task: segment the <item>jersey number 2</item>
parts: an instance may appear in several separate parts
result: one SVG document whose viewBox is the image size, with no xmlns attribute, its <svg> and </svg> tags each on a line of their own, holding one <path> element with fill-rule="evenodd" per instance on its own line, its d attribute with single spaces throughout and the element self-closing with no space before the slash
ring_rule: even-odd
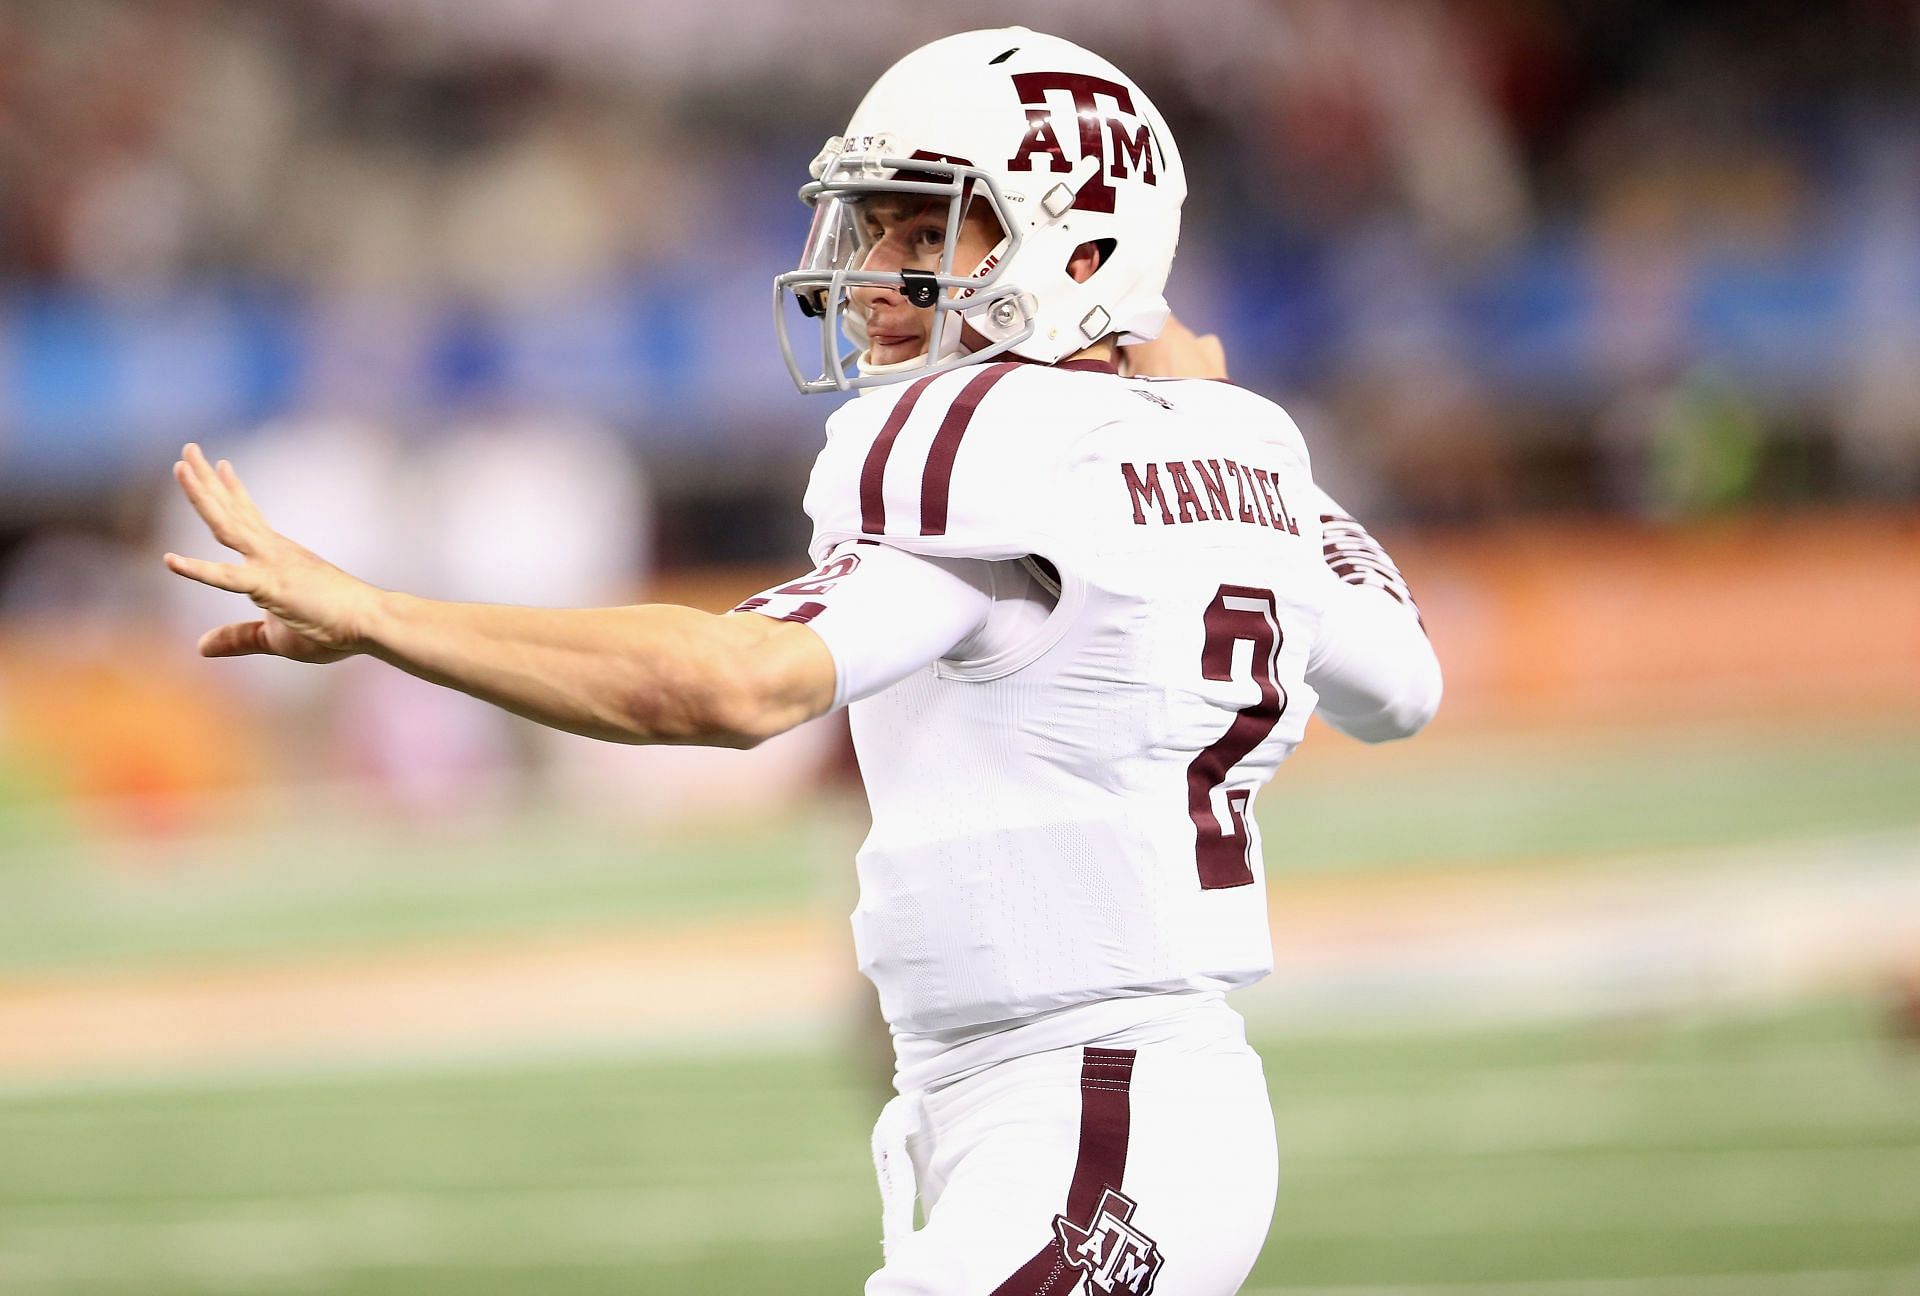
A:
<svg viewBox="0 0 1920 1296">
<path fill-rule="evenodd" d="M 1232 680 L 1236 644 L 1249 642 L 1252 676 L 1259 688 L 1259 700 L 1238 711 L 1226 733 L 1195 756 L 1187 771 L 1190 816 L 1196 828 L 1196 859 L 1201 889 L 1222 889 L 1252 884 L 1251 840 L 1246 819 L 1252 788 L 1227 790 L 1224 800 L 1230 823 L 1223 823 L 1215 810 L 1214 795 L 1235 767 L 1270 734 L 1287 706 L 1287 693 L 1276 677 L 1277 658 L 1285 637 L 1279 624 L 1276 596 L 1269 590 L 1223 583 L 1205 612 L 1201 669 L 1204 679 L 1221 682 Z"/>
</svg>

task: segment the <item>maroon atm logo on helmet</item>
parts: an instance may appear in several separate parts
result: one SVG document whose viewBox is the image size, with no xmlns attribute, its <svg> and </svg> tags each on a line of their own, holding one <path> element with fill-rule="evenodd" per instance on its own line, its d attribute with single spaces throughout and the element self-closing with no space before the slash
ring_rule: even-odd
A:
<svg viewBox="0 0 1920 1296">
<path fill-rule="evenodd" d="M 1136 111 L 1129 86 L 1089 74 L 1058 72 L 1013 73 L 1012 80 L 1026 110 L 1027 131 L 1007 165 L 1009 170 L 1039 170 L 1043 164 L 1052 173 L 1070 173 L 1074 166 L 1054 125 L 1055 112 L 1048 102 L 1048 92 L 1064 92 L 1072 96 L 1080 155 L 1100 158 L 1103 164 L 1079 190 L 1074 206 L 1083 211 L 1113 213 L 1115 191 L 1110 181 L 1137 177 L 1147 184 L 1157 185 L 1154 157 L 1156 142 L 1148 122 Z"/>
</svg>

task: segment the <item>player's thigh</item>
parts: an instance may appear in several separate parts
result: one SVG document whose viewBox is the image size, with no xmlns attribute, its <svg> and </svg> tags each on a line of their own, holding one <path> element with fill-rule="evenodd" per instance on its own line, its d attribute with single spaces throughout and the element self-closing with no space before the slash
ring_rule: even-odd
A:
<svg viewBox="0 0 1920 1296">
<path fill-rule="evenodd" d="M 1076 1164 L 1080 1119 L 1077 1060 L 1062 1054 L 1057 1059 L 1029 1058 L 1000 1066 L 991 1074 L 966 1081 L 928 1101 L 928 1111 L 910 1145 L 920 1176 L 918 1188 L 926 1223 L 907 1236 L 890 1240 L 885 1265 L 866 1283 L 866 1296 L 958 1296 L 962 1293 L 993 1293 L 1052 1236 L 1050 1220 L 1062 1209 Z"/>
<path fill-rule="evenodd" d="M 938 1190 L 924 1227 L 897 1243 L 867 1286 L 868 1296 L 1059 1296 L 1082 1289 L 1134 1296 L 1149 1289 L 1161 1296 L 1225 1296 L 1237 1290 L 1258 1253 L 1271 1219 L 1276 1175 L 1271 1112 L 1257 1057 L 1248 1052 L 1198 1054 L 1071 1050 L 1068 1070 L 1055 1069 L 1044 1083 L 1000 1084 L 999 1092 L 939 1131 L 928 1158 Z"/>
<path fill-rule="evenodd" d="M 1273 1216 L 1279 1171 L 1271 1103 L 1259 1057 L 1250 1050 L 1158 1057 L 1144 1050 L 1134 1072 L 1134 1115 L 1123 1192 L 1137 1205 L 1129 1222 L 1154 1243 L 1162 1261 L 1152 1288 L 1156 1296 L 1225 1296 L 1238 1291 L 1264 1246 Z"/>
</svg>

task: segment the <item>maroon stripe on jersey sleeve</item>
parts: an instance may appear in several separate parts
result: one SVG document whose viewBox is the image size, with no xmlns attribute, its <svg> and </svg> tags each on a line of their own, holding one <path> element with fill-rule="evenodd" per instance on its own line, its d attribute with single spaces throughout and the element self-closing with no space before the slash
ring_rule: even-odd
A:
<svg viewBox="0 0 1920 1296">
<path fill-rule="evenodd" d="M 800 603 L 793 611 L 774 619 L 806 625 L 826 610 L 826 604 L 815 601 Z M 757 596 L 746 600 L 731 610 L 736 613 L 760 611 L 772 601 L 769 597 Z"/>
<path fill-rule="evenodd" d="M 1413 610 L 1424 632 L 1424 622 L 1410 587 L 1385 549 L 1357 520 L 1342 514 L 1321 514 L 1324 559 L 1333 573 L 1346 583 L 1374 587 Z"/>
<path fill-rule="evenodd" d="M 1079 1147 L 1064 1216 L 1058 1217 L 1081 1227 L 1090 1227 L 1105 1191 L 1122 1187 L 1130 1130 L 1130 1083 L 1136 1051 L 1084 1047 L 1080 1084 L 1081 1110 Z M 1057 1228 L 1052 1239 L 994 1290 L 991 1296 L 1047 1296 L 1072 1290 L 1079 1280 Z"/>
<path fill-rule="evenodd" d="M 793 611 L 776 619 L 785 622 L 791 622 L 804 625 L 810 622 L 826 610 L 826 604 L 814 601 L 809 601 L 801 604 Z"/>
<path fill-rule="evenodd" d="M 871 447 L 863 464 L 859 485 L 862 517 L 862 530 L 867 533 L 884 534 L 886 529 L 886 515 L 884 493 L 884 473 L 893 445 L 924 391 L 938 375 L 915 381 L 896 403 Z"/>
<path fill-rule="evenodd" d="M 990 365 L 967 384 L 946 414 L 933 440 L 923 474 L 921 498 L 921 536 L 940 536 L 946 533 L 949 509 L 951 480 L 958 449 L 979 403 L 993 386 L 1019 366 L 1012 361 Z"/>
</svg>

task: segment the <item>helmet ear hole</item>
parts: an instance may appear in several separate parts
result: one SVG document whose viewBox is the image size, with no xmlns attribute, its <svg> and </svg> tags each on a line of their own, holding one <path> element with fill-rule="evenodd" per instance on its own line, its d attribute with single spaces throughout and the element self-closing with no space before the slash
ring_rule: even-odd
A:
<svg viewBox="0 0 1920 1296">
<path fill-rule="evenodd" d="M 1117 245 L 1117 240 L 1110 238 L 1101 238 L 1076 245 L 1065 268 L 1069 276 L 1079 282 L 1085 282 L 1110 260 Z M 1094 255 L 1090 260 L 1084 255 L 1089 248 L 1093 249 Z"/>
</svg>

